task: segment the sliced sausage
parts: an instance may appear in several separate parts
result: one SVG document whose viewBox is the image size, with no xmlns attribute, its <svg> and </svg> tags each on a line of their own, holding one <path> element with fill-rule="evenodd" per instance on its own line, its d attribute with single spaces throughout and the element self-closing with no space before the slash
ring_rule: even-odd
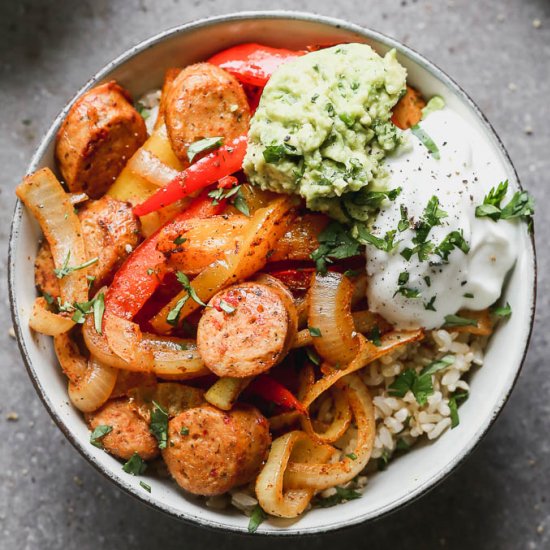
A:
<svg viewBox="0 0 550 550">
<path fill-rule="evenodd" d="M 126 258 L 138 245 L 140 238 L 140 230 L 138 218 L 133 214 L 131 204 L 119 201 L 108 196 L 104 197 L 96 201 L 88 201 L 79 211 L 78 215 L 80 219 L 86 246 L 88 258 L 99 258 L 98 262 L 88 267 L 88 275 L 96 277 L 93 288 L 97 289 L 110 282 L 111 275 L 117 270 Z"/>
<path fill-rule="evenodd" d="M 89 427 L 92 431 L 100 425 L 112 426 L 112 431 L 106 435 L 101 440 L 106 451 L 124 460 L 129 460 L 135 452 L 144 460 L 150 460 L 156 457 L 159 452 L 156 439 L 150 432 L 148 424 L 138 415 L 133 406 L 127 399 L 117 399 L 108 402 L 99 410 L 86 416 Z"/>
<path fill-rule="evenodd" d="M 78 212 L 89 260 L 98 257 L 98 261 L 88 268 L 88 275 L 95 278 L 91 290 L 96 290 L 105 284 L 109 283 L 112 275 L 135 247 L 139 244 L 140 236 L 139 221 L 132 211 L 131 204 L 120 201 L 107 196 L 95 201 L 88 201 Z M 55 267 L 49 246 L 45 241 L 40 248 L 35 261 L 35 283 L 41 293 L 47 292 L 54 297 L 59 296 L 59 284 L 54 272 Z"/>
<path fill-rule="evenodd" d="M 96 87 L 85 93 L 73 104 L 58 133 L 56 145 L 56 157 L 62 176 L 71 191 L 84 191 L 92 198 L 99 198 L 104 194 L 116 178 L 128 160 L 144 142 L 147 136 L 145 121 L 133 107 L 129 93 L 113 81 Z"/>
<path fill-rule="evenodd" d="M 222 137 L 228 141 L 248 132 L 250 117 L 250 111 L 245 93 L 236 78 L 217 66 L 206 63 L 200 63 L 184 68 L 171 85 L 166 101 L 165 116 L 168 133 L 174 152 L 182 162 L 187 163 L 187 148 L 193 142 L 208 137 Z"/>
<path fill-rule="evenodd" d="M 224 493 L 232 488 L 252 481 L 259 472 L 267 455 L 271 440 L 267 422 L 256 408 L 242 405 L 235 407 L 229 412 L 222 411 L 209 405 L 204 405 L 183 412 L 169 421 L 168 434 L 169 445 L 161 452 L 172 476 L 183 489 L 198 495 L 215 495 Z"/>
<path fill-rule="evenodd" d="M 294 337 L 292 330 L 292 316 L 285 306 L 286 301 L 277 290 L 267 285 L 253 282 L 248 282 L 235 285 L 216 294 L 209 303 L 211 307 L 206 309 L 199 322 L 197 334 L 197 343 L 199 351 L 207 367 L 219 376 L 244 377 L 257 375 L 268 370 L 282 360 L 288 351 L 289 339 Z"/>
</svg>

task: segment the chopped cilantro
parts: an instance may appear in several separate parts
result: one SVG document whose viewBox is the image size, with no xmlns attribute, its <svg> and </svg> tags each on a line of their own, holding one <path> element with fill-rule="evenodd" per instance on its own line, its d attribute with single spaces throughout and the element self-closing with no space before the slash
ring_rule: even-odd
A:
<svg viewBox="0 0 550 550">
<path fill-rule="evenodd" d="M 306 354 L 309 359 L 314 365 L 319 366 L 321 363 L 321 359 L 317 352 L 312 348 L 307 346 L 306 350 Z"/>
<path fill-rule="evenodd" d="M 190 297 L 201 306 L 206 307 L 206 304 L 200 299 L 196 293 L 195 289 L 191 285 L 189 279 L 183 272 L 177 270 L 176 276 L 177 280 L 188 293 L 189 297 Z"/>
<path fill-rule="evenodd" d="M 344 259 L 358 255 L 360 250 L 360 243 L 350 235 L 348 230 L 338 222 L 331 222 L 320 234 L 318 238 L 319 242 L 319 247 L 310 255 L 311 259 L 315 261 L 317 271 L 323 274 L 327 272 L 327 264 L 332 262 L 333 259 Z"/>
<path fill-rule="evenodd" d="M 46 301 L 46 302 L 48 305 L 52 305 L 54 303 L 54 299 L 49 293 L 45 292 L 43 292 L 43 296 Z"/>
<path fill-rule="evenodd" d="M 345 276 L 351 278 L 355 277 L 362 273 L 362 270 L 353 270 L 349 269 L 351 270 L 347 270 L 343 273 L 344 275 Z"/>
<path fill-rule="evenodd" d="M 433 311 L 437 311 L 434 305 L 435 301 L 437 296 L 435 295 L 433 296 L 432 296 L 428 302 L 424 302 L 424 309 L 426 310 Z"/>
<path fill-rule="evenodd" d="M 445 318 L 445 326 L 448 327 L 472 326 L 477 326 L 477 320 L 468 318 L 462 317 L 458 315 L 446 315 Z"/>
<path fill-rule="evenodd" d="M 531 223 L 534 212 L 534 199 L 525 191 L 516 191 L 506 206 L 501 207 L 501 204 L 508 190 L 508 180 L 500 183 L 496 188 L 492 188 L 485 197 L 482 205 L 477 206 L 475 213 L 476 217 L 489 217 L 494 221 L 518 218 Z"/>
<path fill-rule="evenodd" d="M 435 159 L 440 160 L 440 155 L 439 150 L 437 146 L 431 137 L 417 124 L 411 127 L 411 131 L 429 151 Z"/>
<path fill-rule="evenodd" d="M 396 451 L 399 451 L 405 453 L 409 451 L 411 447 L 411 446 L 405 439 L 401 437 L 396 442 Z"/>
<path fill-rule="evenodd" d="M 213 199 L 212 204 L 217 205 L 222 200 L 229 200 L 229 203 L 246 216 L 250 216 L 249 208 L 242 192 L 242 184 L 240 184 L 228 189 L 224 188 L 219 188 L 212 190 L 207 195 Z"/>
<path fill-rule="evenodd" d="M 434 251 L 434 253 L 440 256 L 444 262 L 447 262 L 450 254 L 454 248 L 458 248 L 465 254 L 469 253 L 470 247 L 464 238 L 462 230 L 456 231 L 456 230 L 449 233 L 437 247 Z"/>
<path fill-rule="evenodd" d="M 354 453 L 347 453 L 349 454 L 344 455 L 348 458 L 355 461 L 357 459 L 357 455 Z"/>
<path fill-rule="evenodd" d="M 499 317 L 504 318 L 509 318 L 512 314 L 512 310 L 510 304 L 507 302 L 505 306 L 495 307 L 491 310 L 493 314 Z"/>
<path fill-rule="evenodd" d="M 405 284 L 409 281 L 410 273 L 405 271 L 406 272 L 401 272 L 398 277 L 398 285 L 401 286 Z"/>
<path fill-rule="evenodd" d="M 421 295 L 420 291 L 417 289 L 410 288 L 402 286 L 395 291 L 394 296 L 400 294 L 406 298 L 413 299 L 415 298 L 419 298 Z"/>
<path fill-rule="evenodd" d="M 465 293 L 464 292 L 463 297 L 468 298 L 474 298 L 474 295 L 471 293 Z"/>
<path fill-rule="evenodd" d="M 408 215 L 408 210 L 406 206 L 402 204 L 400 206 L 400 211 L 401 217 L 399 222 L 398 223 L 398 232 L 402 232 L 408 229 L 410 224 L 409 222 Z"/>
<path fill-rule="evenodd" d="M 423 278 L 427 286 L 427 287 L 431 287 L 431 278 L 428 276 L 424 276 Z"/>
<path fill-rule="evenodd" d="M 148 492 L 151 493 L 151 486 L 143 481 L 141 479 L 139 483 L 142 488 Z"/>
<path fill-rule="evenodd" d="M 179 245 L 184 244 L 187 240 L 188 239 L 180 235 L 175 239 L 173 241 L 174 244 Z"/>
<path fill-rule="evenodd" d="M 385 449 L 384 449 L 381 456 L 378 459 L 377 463 L 377 467 L 379 471 L 382 471 L 386 469 L 391 457 L 387 450 Z"/>
<path fill-rule="evenodd" d="M 294 147 L 286 143 L 282 144 L 276 145 L 271 145 L 266 147 L 263 152 L 264 159 L 266 163 L 275 164 L 289 157 L 295 157 L 300 156 Z"/>
<path fill-rule="evenodd" d="M 102 438 L 112 431 L 112 426 L 108 425 L 98 425 L 92 432 L 90 436 L 90 443 L 96 447 L 102 449 L 103 447 Z"/>
<path fill-rule="evenodd" d="M 79 270 L 83 269 L 92 265 L 98 262 L 100 258 L 96 257 L 91 259 L 78 266 L 69 266 L 71 252 L 69 251 L 67 255 L 61 268 L 54 269 L 54 272 L 57 278 L 61 279 L 73 272 Z"/>
<path fill-rule="evenodd" d="M 460 422 L 459 418 L 458 409 L 459 402 L 467 399 L 469 394 L 466 390 L 465 392 L 455 392 L 449 399 L 448 405 L 450 409 L 451 427 L 452 429 L 458 426 Z"/>
<path fill-rule="evenodd" d="M 189 434 L 190 432 L 188 427 L 184 426 L 180 429 L 180 434 L 184 436 L 190 435 Z"/>
<path fill-rule="evenodd" d="M 254 508 L 251 513 L 249 522 L 248 527 L 248 532 L 252 534 L 256 532 L 259 526 L 267 517 L 267 515 L 260 506 L 258 503 Z"/>
<path fill-rule="evenodd" d="M 127 473 L 135 476 L 140 475 L 144 473 L 147 467 L 146 463 L 143 460 L 136 451 L 132 456 L 122 467 L 123 471 Z"/>
<path fill-rule="evenodd" d="M 319 498 L 315 499 L 314 506 L 325 508 L 334 506 L 339 504 L 345 501 L 353 500 L 362 497 L 361 493 L 358 492 L 352 489 L 348 489 L 336 486 L 336 493 L 326 498 Z"/>
<path fill-rule="evenodd" d="M 367 335 L 367 337 L 375 346 L 380 347 L 382 343 L 381 342 L 381 338 L 380 329 L 378 325 L 375 325 L 372 329 Z"/>
<path fill-rule="evenodd" d="M 321 331 L 319 328 L 313 327 L 308 327 L 309 332 L 312 337 L 321 337 L 322 335 Z"/>
<path fill-rule="evenodd" d="M 153 407 L 150 414 L 150 423 L 149 428 L 151 433 L 154 435 L 158 442 L 158 447 L 161 449 L 165 449 L 167 445 L 168 433 L 168 412 L 156 402 L 152 401 Z"/>
<path fill-rule="evenodd" d="M 369 244 L 380 250 L 390 253 L 396 248 L 400 241 L 396 242 L 394 240 L 396 234 L 395 230 L 388 231 L 383 238 L 377 237 L 368 232 L 365 226 L 356 224 L 357 240 L 362 244 Z"/>
<path fill-rule="evenodd" d="M 219 148 L 223 143 L 223 137 L 209 137 L 211 138 L 206 138 L 196 141 L 190 145 L 187 150 L 187 155 L 189 162 L 193 162 L 193 161 L 198 154 L 215 149 Z"/>
</svg>

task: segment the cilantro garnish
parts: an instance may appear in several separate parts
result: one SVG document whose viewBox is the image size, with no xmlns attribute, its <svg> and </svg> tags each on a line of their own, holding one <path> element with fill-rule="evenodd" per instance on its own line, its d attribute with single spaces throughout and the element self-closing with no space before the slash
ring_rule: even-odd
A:
<svg viewBox="0 0 550 550">
<path fill-rule="evenodd" d="M 124 472 L 135 476 L 143 474 L 147 467 L 147 465 L 136 451 L 131 458 L 124 464 L 122 468 Z"/>
<path fill-rule="evenodd" d="M 295 157 L 300 156 L 297 152 L 296 148 L 286 143 L 278 145 L 270 145 L 265 148 L 263 152 L 264 159 L 266 163 L 275 164 L 289 157 Z"/>
<path fill-rule="evenodd" d="M 400 206 L 400 211 L 401 217 L 399 222 L 398 223 L 398 232 L 402 232 L 408 229 L 410 224 L 409 222 L 408 215 L 408 210 L 406 206 L 402 204 Z"/>
<path fill-rule="evenodd" d="M 143 103 L 139 102 L 135 103 L 135 107 L 138 112 L 143 119 L 146 120 L 148 119 L 151 113 L 149 109 L 147 109 Z"/>
<path fill-rule="evenodd" d="M 435 248 L 434 253 L 440 256 L 444 262 L 447 262 L 449 255 L 454 248 L 458 248 L 465 254 L 469 253 L 470 247 L 464 238 L 462 230 L 456 231 L 456 230 L 449 233 L 437 247 Z"/>
<path fill-rule="evenodd" d="M 230 199 L 229 203 L 246 216 L 250 216 L 250 211 L 242 192 L 242 183 L 229 189 L 219 188 L 212 190 L 207 195 L 213 199 L 212 204 L 217 205 L 222 200 L 226 200 Z"/>
<path fill-rule="evenodd" d="M 98 425 L 92 432 L 90 435 L 90 443 L 98 448 L 103 449 L 103 445 L 102 441 L 103 437 L 112 431 L 112 426 L 108 425 Z"/>
<path fill-rule="evenodd" d="M 401 286 L 405 284 L 409 281 L 410 273 L 405 271 L 406 272 L 401 272 L 398 277 L 398 285 Z"/>
<path fill-rule="evenodd" d="M 43 292 L 43 296 L 46 301 L 46 302 L 48 305 L 52 305 L 54 303 L 54 299 L 49 293 L 45 292 Z"/>
<path fill-rule="evenodd" d="M 404 397 L 408 391 L 412 392 L 418 404 L 422 406 L 427 402 L 427 398 L 433 393 L 432 375 L 441 370 L 445 369 L 454 363 L 454 356 L 449 355 L 432 362 L 418 373 L 412 369 L 407 369 L 400 374 L 388 388 L 389 394 L 398 397 Z"/>
<path fill-rule="evenodd" d="M 459 402 L 467 399 L 470 394 L 466 391 L 464 392 L 455 392 L 449 399 L 448 405 L 450 409 L 451 427 L 452 429 L 458 426 L 460 422 L 459 418 L 458 409 Z"/>
<path fill-rule="evenodd" d="M 381 336 L 380 329 L 378 325 L 375 325 L 367 335 L 368 340 L 372 342 L 376 347 L 380 347 L 382 343 L 381 342 Z"/>
<path fill-rule="evenodd" d="M 181 236 L 179 236 L 173 240 L 173 243 L 177 245 L 179 245 L 184 244 L 187 240 L 188 239 L 184 237 L 180 235 Z"/>
<path fill-rule="evenodd" d="M 477 326 L 477 320 L 468 318 L 462 317 L 458 315 L 446 315 L 445 318 L 445 326 L 448 327 L 472 326 Z"/>
<path fill-rule="evenodd" d="M 313 327 L 308 327 L 309 332 L 312 337 L 321 337 L 322 335 L 321 331 L 319 328 Z"/>
<path fill-rule="evenodd" d="M 336 486 L 336 493 L 326 498 L 317 498 L 314 502 L 314 506 L 325 508 L 334 506 L 339 504 L 345 501 L 353 500 L 362 497 L 361 493 L 358 492 L 352 489 L 348 489 Z"/>
<path fill-rule="evenodd" d="M 394 296 L 400 294 L 406 298 L 413 299 L 415 298 L 419 298 L 421 295 L 420 291 L 417 289 L 410 288 L 402 286 L 395 291 Z"/>
<path fill-rule="evenodd" d="M 182 271 L 177 271 L 176 277 L 178 281 L 187 292 L 185 296 L 181 298 L 167 315 L 167 323 L 173 325 L 177 324 L 181 310 L 190 297 L 191 298 L 200 305 L 206 307 L 207 305 L 197 296 L 195 289 L 191 285 L 188 277 Z"/>
<path fill-rule="evenodd" d="M 437 146 L 433 140 L 427 133 L 427 132 L 420 127 L 419 124 L 417 124 L 411 127 L 411 131 L 420 141 L 428 150 L 435 159 L 440 160 L 440 155 L 439 150 Z"/>
<path fill-rule="evenodd" d="M 165 449 L 167 445 L 168 433 L 168 412 L 160 405 L 154 401 L 152 401 L 153 407 L 150 414 L 150 423 L 149 428 L 151 433 L 154 435 L 158 442 L 159 449 Z"/>
<path fill-rule="evenodd" d="M 213 149 L 219 148 L 223 143 L 223 137 L 209 137 L 211 138 L 206 138 L 196 141 L 190 145 L 187 150 L 187 155 L 189 162 L 193 162 L 194 158 L 199 154 Z"/>
<path fill-rule="evenodd" d="M 385 449 L 384 449 L 381 456 L 378 459 L 377 463 L 377 467 L 379 471 L 382 471 L 386 469 L 391 457 L 387 450 Z"/>
<path fill-rule="evenodd" d="M 360 251 L 360 243 L 350 235 L 348 230 L 338 222 L 331 222 L 320 234 L 318 238 L 319 242 L 319 246 L 310 256 L 316 263 L 316 268 L 319 273 L 323 274 L 327 272 L 327 264 L 332 263 L 332 259 L 343 259 L 358 255 Z"/>
<path fill-rule="evenodd" d="M 492 308 L 492 313 L 497 316 L 503 318 L 508 318 L 510 317 L 512 313 L 512 309 L 509 303 L 507 302 L 505 306 L 500 306 Z"/>
<path fill-rule="evenodd" d="M 344 455 L 348 458 L 355 461 L 357 459 L 357 455 L 354 453 L 347 453 L 349 454 Z"/>
<path fill-rule="evenodd" d="M 524 191 L 519 191 L 515 192 L 508 204 L 502 207 L 501 204 L 508 190 L 508 180 L 500 183 L 496 188 L 492 188 L 485 197 L 482 205 L 477 206 L 475 213 L 476 217 L 489 217 L 494 221 L 518 218 L 523 220 L 531 224 L 534 212 L 534 198 Z"/>
<path fill-rule="evenodd" d="M 189 434 L 190 432 L 188 427 L 184 426 L 180 429 L 180 434 L 184 436 L 190 435 Z"/>
<path fill-rule="evenodd" d="M 307 347 L 305 351 L 308 358 L 314 365 L 319 366 L 321 363 L 321 358 L 313 348 Z"/>
<path fill-rule="evenodd" d="M 433 311 L 437 311 L 434 305 L 436 299 L 436 295 L 435 295 L 431 297 L 429 301 L 424 303 L 424 309 L 427 310 Z"/>
<path fill-rule="evenodd" d="M 94 317 L 94 325 L 97 333 L 102 335 L 102 322 L 105 308 L 104 299 L 104 294 L 102 291 L 93 299 L 87 302 L 76 302 L 72 304 L 67 303 L 62 305 L 58 298 L 58 311 L 73 312 L 72 319 L 76 324 L 82 324 L 85 322 L 86 316 L 93 313 Z"/>
<path fill-rule="evenodd" d="M 380 250 L 390 253 L 396 248 L 400 241 L 394 242 L 396 230 L 387 231 L 383 238 L 375 236 L 368 232 L 365 226 L 357 224 L 355 227 L 357 232 L 357 240 L 362 244 L 369 244 Z"/>
<path fill-rule="evenodd" d="M 405 453 L 409 451 L 411 447 L 411 446 L 405 439 L 401 437 L 396 442 L 396 451 L 399 451 Z"/>
<path fill-rule="evenodd" d="M 57 278 L 61 279 L 73 272 L 79 270 L 86 268 L 98 262 L 100 258 L 96 257 L 91 259 L 78 266 L 68 266 L 70 260 L 71 252 L 69 251 L 67 255 L 61 268 L 54 269 L 54 272 Z"/>
<path fill-rule="evenodd" d="M 255 533 L 260 525 L 267 517 L 267 515 L 260 506 L 258 503 L 254 508 L 251 513 L 249 522 L 248 527 L 248 533 Z"/>
<path fill-rule="evenodd" d="M 365 192 L 355 193 L 353 199 L 354 204 L 361 206 L 365 206 L 373 210 L 380 208 L 385 199 L 393 201 L 399 196 L 402 190 L 401 186 L 390 190 L 367 191 Z"/>
<path fill-rule="evenodd" d="M 141 487 L 148 492 L 151 493 L 151 486 L 143 481 L 141 479 L 140 482 L 139 481 Z"/>
</svg>

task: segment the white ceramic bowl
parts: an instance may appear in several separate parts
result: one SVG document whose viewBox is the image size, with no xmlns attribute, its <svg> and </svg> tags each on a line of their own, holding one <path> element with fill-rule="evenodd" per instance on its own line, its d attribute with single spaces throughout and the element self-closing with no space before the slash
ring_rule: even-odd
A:
<svg viewBox="0 0 550 550">
<path fill-rule="evenodd" d="M 505 403 L 517 377 L 528 345 L 534 312 L 536 267 L 533 241 L 525 229 L 521 235 L 519 259 L 506 284 L 504 299 L 510 302 L 514 312 L 511 319 L 500 326 L 491 339 L 487 352 L 485 365 L 471 376 L 471 396 L 460 409 L 461 424 L 433 443 L 421 445 L 393 462 L 385 472 L 373 476 L 363 497 L 333 508 L 311 510 L 296 521 L 271 520 L 263 523 L 258 532 L 276 535 L 293 535 L 328 531 L 377 518 L 401 507 L 423 494 L 447 476 L 472 450 L 486 432 Z M 291 48 L 299 48 L 311 44 L 357 41 L 371 44 L 381 55 L 391 47 L 397 49 L 400 62 L 409 70 L 409 82 L 428 97 L 436 93 L 479 130 L 502 162 L 512 186 L 519 187 L 516 173 L 502 144 L 483 115 L 470 99 L 450 78 L 424 58 L 398 42 L 373 31 L 342 21 L 310 14 L 287 12 L 266 12 L 262 13 L 243 13 L 203 20 L 172 29 L 134 47 L 106 66 L 80 90 L 76 97 L 94 85 L 115 78 L 136 97 L 160 85 L 166 68 L 204 60 L 212 53 L 237 43 L 252 41 Z M 246 533 L 248 519 L 235 511 L 217 511 L 206 507 L 197 499 L 185 494 L 171 480 L 147 479 L 152 487 L 150 495 L 139 486 L 139 478 L 123 473 L 120 462 L 89 444 L 89 433 L 80 413 L 70 405 L 67 395 L 67 383 L 58 366 L 50 338 L 32 333 L 27 325 L 35 294 L 33 264 L 40 232 L 36 222 L 18 204 L 15 211 L 10 244 L 9 274 L 10 294 L 14 324 L 22 355 L 36 389 L 53 419 L 80 453 L 102 473 L 124 490 L 143 501 L 174 516 L 200 525 Z M 54 167 L 53 155 L 55 134 L 68 109 L 68 105 L 57 118 L 44 138 L 29 167 L 29 173 L 44 166 Z"/>
</svg>

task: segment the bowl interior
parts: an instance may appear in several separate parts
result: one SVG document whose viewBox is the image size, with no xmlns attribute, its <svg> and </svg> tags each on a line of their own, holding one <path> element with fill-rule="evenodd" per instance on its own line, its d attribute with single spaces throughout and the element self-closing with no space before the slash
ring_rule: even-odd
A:
<svg viewBox="0 0 550 550">
<path fill-rule="evenodd" d="M 308 512 L 298 521 L 271 520 L 261 525 L 260 532 L 285 535 L 326 531 L 377 517 L 409 502 L 449 473 L 480 439 L 505 402 L 518 373 L 529 338 L 534 300 L 535 258 L 531 239 L 524 230 L 519 245 L 520 257 L 504 288 L 504 300 L 510 301 L 513 311 L 511 319 L 500 326 L 490 341 L 484 366 L 472 374 L 470 399 L 460 407 L 461 424 L 431 444 L 422 445 L 397 460 L 384 472 L 373 476 L 363 497 L 331 509 L 316 509 Z M 184 26 L 135 48 L 108 66 L 80 92 L 100 81 L 116 79 L 136 97 L 161 85 L 165 69 L 203 60 L 220 49 L 241 42 L 258 42 L 291 48 L 300 48 L 308 45 L 355 41 L 367 42 L 381 54 L 396 46 L 400 62 L 409 70 L 409 81 L 427 97 L 438 93 L 484 137 L 484 148 L 475 154 L 495 158 L 495 182 L 508 178 L 513 186 L 519 186 L 514 169 L 497 137 L 465 94 L 442 73 L 412 51 L 376 33 L 339 21 L 302 14 L 268 13 L 231 16 Z M 15 325 L 24 358 L 37 389 L 53 417 L 70 440 L 89 461 L 124 489 L 145 501 L 176 516 L 205 525 L 238 531 L 246 531 L 248 519 L 232 510 L 218 511 L 208 508 L 195 498 L 186 495 L 170 480 L 147 478 L 153 490 L 149 495 L 139 485 L 139 479 L 124 473 L 118 461 L 88 443 L 89 435 L 81 414 L 68 403 L 66 380 L 60 372 L 49 337 L 33 334 L 28 327 L 28 320 L 35 294 L 33 264 L 40 232 L 36 223 L 19 205 L 16 210 L 12 233 L 10 267 L 10 289 Z M 28 171 L 45 166 L 53 167 L 53 138 L 62 118 L 62 113 L 45 138 Z"/>
</svg>

